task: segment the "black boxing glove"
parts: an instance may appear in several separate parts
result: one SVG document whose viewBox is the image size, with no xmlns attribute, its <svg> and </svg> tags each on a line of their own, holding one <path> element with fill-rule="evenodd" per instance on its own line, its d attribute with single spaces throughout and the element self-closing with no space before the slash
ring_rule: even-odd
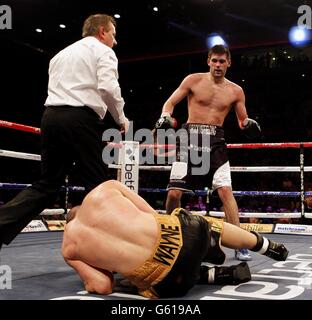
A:
<svg viewBox="0 0 312 320">
<path fill-rule="evenodd" d="M 284 261 L 287 259 L 289 251 L 287 249 L 284 245 L 273 241 L 269 239 L 268 239 L 257 232 L 255 231 L 251 231 L 257 238 L 257 243 L 254 248 L 251 248 L 251 250 L 260 254 L 266 255 L 272 259 L 279 261 Z"/>
<path fill-rule="evenodd" d="M 246 118 L 243 122 L 243 127 L 242 129 L 244 130 L 245 134 L 248 138 L 256 138 L 260 137 L 261 133 L 261 129 L 259 124 L 255 120 L 248 118 Z"/>
<path fill-rule="evenodd" d="M 218 266 L 210 267 L 203 265 L 200 268 L 200 278 L 197 284 L 205 284 L 228 285 L 235 285 L 247 282 L 251 280 L 251 275 L 249 267 L 245 261 L 237 265 L 217 267 Z"/>
<path fill-rule="evenodd" d="M 170 113 L 166 112 L 165 111 L 157 121 L 155 125 L 155 129 L 163 129 L 176 128 L 177 126 L 177 122 L 175 118 L 171 117 Z"/>
</svg>

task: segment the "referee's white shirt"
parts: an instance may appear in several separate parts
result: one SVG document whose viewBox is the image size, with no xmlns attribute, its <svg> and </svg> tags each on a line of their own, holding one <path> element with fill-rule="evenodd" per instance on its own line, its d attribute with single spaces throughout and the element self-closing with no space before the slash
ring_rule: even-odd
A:
<svg viewBox="0 0 312 320">
<path fill-rule="evenodd" d="M 125 123 L 124 104 L 118 80 L 118 60 L 113 50 L 109 47 L 102 43 L 95 37 L 90 36 L 82 39 L 65 48 L 53 57 L 50 62 L 49 71 L 48 96 L 44 106 L 57 106 L 61 105 L 78 106 L 87 106 L 91 108 L 103 119 L 108 109 L 115 121 L 119 124 Z"/>
</svg>

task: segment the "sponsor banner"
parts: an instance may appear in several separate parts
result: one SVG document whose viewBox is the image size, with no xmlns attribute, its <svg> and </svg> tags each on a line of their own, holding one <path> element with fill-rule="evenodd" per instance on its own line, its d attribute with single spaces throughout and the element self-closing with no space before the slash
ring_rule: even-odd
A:
<svg viewBox="0 0 312 320">
<path fill-rule="evenodd" d="M 119 160 L 121 167 L 121 182 L 125 185 L 131 190 L 138 193 L 139 168 L 139 143 L 135 141 L 123 141 L 123 143 L 120 155 L 122 156 Z"/>
<path fill-rule="evenodd" d="M 48 230 L 53 231 L 60 231 L 64 230 L 64 228 L 66 224 L 66 220 L 47 220 L 46 223 L 48 226 Z"/>
<path fill-rule="evenodd" d="M 44 223 L 40 220 L 33 220 L 21 231 L 24 232 L 37 232 L 48 231 L 48 230 Z"/>
<path fill-rule="evenodd" d="M 266 224 L 248 223 L 240 223 L 241 228 L 242 228 L 248 231 L 255 231 L 261 233 L 272 233 L 273 231 L 274 225 L 272 224 Z"/>
<path fill-rule="evenodd" d="M 312 225 L 307 225 L 289 224 L 276 224 L 275 226 L 274 233 L 289 234 L 308 235 L 312 235 Z"/>
</svg>

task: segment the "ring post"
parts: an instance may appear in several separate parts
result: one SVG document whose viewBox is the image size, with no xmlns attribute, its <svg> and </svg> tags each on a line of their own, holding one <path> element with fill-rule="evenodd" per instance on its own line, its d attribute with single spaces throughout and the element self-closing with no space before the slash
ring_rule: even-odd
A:
<svg viewBox="0 0 312 320">
<path fill-rule="evenodd" d="M 65 194 L 64 209 L 65 214 L 67 213 L 69 202 L 69 177 L 70 176 L 66 175 L 65 180 Z"/>
<path fill-rule="evenodd" d="M 121 170 L 121 182 L 134 192 L 138 193 L 139 165 L 139 142 L 135 141 L 122 141 L 122 147 L 120 152 L 121 154 L 120 160 Z"/>
<path fill-rule="evenodd" d="M 304 203 L 305 199 L 304 192 L 304 147 L 303 143 L 300 143 L 300 191 L 301 213 L 301 217 L 304 217 Z"/>
</svg>

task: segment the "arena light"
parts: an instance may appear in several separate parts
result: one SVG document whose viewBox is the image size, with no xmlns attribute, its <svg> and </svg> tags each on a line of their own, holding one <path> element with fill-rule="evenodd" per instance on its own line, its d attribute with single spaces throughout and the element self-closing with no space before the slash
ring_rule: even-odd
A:
<svg viewBox="0 0 312 320">
<path fill-rule="evenodd" d="M 121 15 L 116 13 L 115 15 L 114 13 L 114 17 L 117 19 L 121 18 Z"/>
<path fill-rule="evenodd" d="M 302 46 L 308 43 L 311 39 L 311 30 L 300 28 L 296 26 L 294 27 L 292 27 L 289 32 L 289 40 L 292 45 L 297 46 Z"/>
<path fill-rule="evenodd" d="M 221 36 L 217 35 L 211 35 L 207 37 L 206 43 L 208 48 L 210 48 L 216 45 L 225 45 L 225 46 L 227 45 L 223 38 Z"/>
</svg>

